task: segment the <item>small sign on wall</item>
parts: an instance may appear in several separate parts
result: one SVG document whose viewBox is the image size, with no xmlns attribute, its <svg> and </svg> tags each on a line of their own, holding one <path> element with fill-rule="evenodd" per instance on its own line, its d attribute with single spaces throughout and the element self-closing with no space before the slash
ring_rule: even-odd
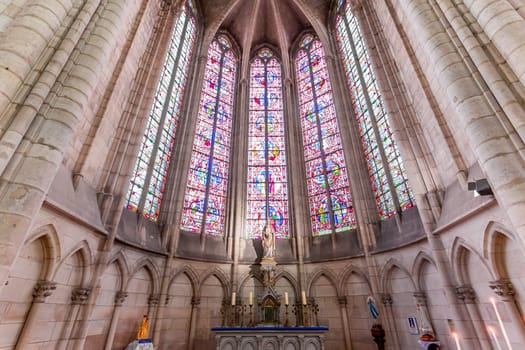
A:
<svg viewBox="0 0 525 350">
<path fill-rule="evenodd" d="M 412 334 L 416 335 L 419 334 L 419 329 L 417 323 L 417 321 L 415 317 L 408 317 L 407 320 L 409 333 Z"/>
</svg>

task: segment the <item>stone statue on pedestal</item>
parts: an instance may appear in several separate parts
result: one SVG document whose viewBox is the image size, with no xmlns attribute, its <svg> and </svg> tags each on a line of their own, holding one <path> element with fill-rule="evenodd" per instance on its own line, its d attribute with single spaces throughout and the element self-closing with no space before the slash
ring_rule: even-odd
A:
<svg viewBox="0 0 525 350">
<path fill-rule="evenodd" d="M 267 223 L 263 230 L 262 239 L 263 254 L 262 259 L 267 260 L 273 260 L 275 257 L 275 232 L 270 223 Z"/>
</svg>

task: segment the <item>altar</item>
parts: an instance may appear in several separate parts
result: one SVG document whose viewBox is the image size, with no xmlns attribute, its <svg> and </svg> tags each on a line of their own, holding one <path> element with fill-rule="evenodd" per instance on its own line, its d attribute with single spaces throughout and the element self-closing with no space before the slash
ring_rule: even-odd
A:
<svg viewBox="0 0 525 350">
<path fill-rule="evenodd" d="M 324 342 L 325 338 L 324 334 L 329 328 L 322 326 L 314 326 L 312 327 L 215 327 L 211 329 L 216 335 L 217 350 L 324 350 Z"/>
<path fill-rule="evenodd" d="M 263 284 L 263 290 L 256 293 L 249 291 L 247 304 L 245 304 L 246 299 L 239 296 L 236 291 L 232 291 L 231 304 L 221 309 L 222 319 L 222 326 L 210 329 L 215 333 L 217 350 L 324 350 L 325 334 L 329 327 L 319 325 L 318 315 L 319 307 L 312 298 L 308 299 L 304 290 L 296 291 L 294 297 L 294 302 L 289 303 L 289 295 L 287 291 L 282 294 L 276 290 L 276 276 L 278 272 L 277 264 L 275 260 L 275 232 L 268 223 L 262 233 L 262 242 L 263 252 L 260 264 L 253 266 L 253 272 Z M 290 313 L 294 315 L 294 320 L 291 320 Z"/>
</svg>

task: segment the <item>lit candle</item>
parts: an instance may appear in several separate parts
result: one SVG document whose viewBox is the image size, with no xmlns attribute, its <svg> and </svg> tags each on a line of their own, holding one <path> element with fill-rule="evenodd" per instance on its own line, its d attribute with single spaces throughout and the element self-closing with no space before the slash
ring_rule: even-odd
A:
<svg viewBox="0 0 525 350">
<path fill-rule="evenodd" d="M 452 333 L 452 334 L 455 340 L 456 345 L 457 349 L 457 350 L 461 350 L 461 347 L 460 346 L 458 334 L 455 332 Z"/>
<path fill-rule="evenodd" d="M 497 339 L 495 331 L 493 327 L 488 327 L 488 330 L 493 340 L 493 341 L 497 348 L 497 350 L 502 350 L 500 345 Z"/>
<path fill-rule="evenodd" d="M 250 291 L 249 294 L 249 305 L 252 306 L 253 304 L 253 292 Z"/>
<path fill-rule="evenodd" d="M 289 305 L 288 292 L 285 292 L 284 297 L 285 295 L 285 305 Z"/>
<path fill-rule="evenodd" d="M 504 338 L 507 345 L 508 349 L 512 350 L 512 347 L 509 339 L 505 329 L 503 325 L 503 323 L 496 305 L 495 299 L 494 298 L 490 298 L 490 300 L 492 304 L 497 317 L 498 322 L 502 332 Z"/>
<path fill-rule="evenodd" d="M 234 306 L 235 306 L 236 302 L 236 294 L 234 291 L 232 294 L 231 305 Z"/>
<path fill-rule="evenodd" d="M 305 305 L 307 304 L 306 299 L 306 295 L 304 289 L 301 293 L 302 299 L 302 304 Z"/>
</svg>

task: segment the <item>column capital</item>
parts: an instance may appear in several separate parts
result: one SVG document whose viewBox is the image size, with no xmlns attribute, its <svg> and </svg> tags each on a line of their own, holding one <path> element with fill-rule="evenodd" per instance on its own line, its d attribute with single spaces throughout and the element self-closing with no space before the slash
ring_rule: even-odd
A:
<svg viewBox="0 0 525 350">
<path fill-rule="evenodd" d="M 510 301 L 514 301 L 515 291 L 512 282 L 508 279 L 503 278 L 498 280 L 489 282 L 489 286 L 495 293 L 497 295 L 500 297 L 502 301 L 508 302 Z"/>
<path fill-rule="evenodd" d="M 159 304 L 160 300 L 160 296 L 157 294 L 153 294 L 149 296 L 148 301 L 148 305 L 151 306 L 155 306 Z"/>
<path fill-rule="evenodd" d="M 340 306 L 342 306 L 346 307 L 347 303 L 347 297 L 345 296 L 341 296 L 343 297 L 338 297 L 338 301 Z"/>
<path fill-rule="evenodd" d="M 46 298 L 52 294 L 52 293 L 56 288 L 56 284 L 55 282 L 45 281 L 38 281 L 34 288 L 32 296 L 33 296 L 33 302 L 40 303 L 44 303 Z"/>
<path fill-rule="evenodd" d="M 75 288 L 72 292 L 72 294 L 71 298 L 72 304 L 84 304 L 88 298 L 90 294 L 92 288 L 88 288 L 80 287 L 79 288 Z"/>
<path fill-rule="evenodd" d="M 468 304 L 472 304 L 476 302 L 476 295 L 475 291 L 471 286 L 467 285 L 462 285 L 464 286 L 459 286 L 455 287 L 456 297 L 462 302 Z"/>
<path fill-rule="evenodd" d="M 192 297 L 191 301 L 191 305 L 193 306 L 197 306 L 200 305 L 201 299 L 198 297 Z"/>
<path fill-rule="evenodd" d="M 115 305 L 118 306 L 122 306 L 124 302 L 128 295 L 128 293 L 120 291 L 116 293 L 115 298 Z"/>
<path fill-rule="evenodd" d="M 393 303 L 393 299 L 391 295 L 392 294 L 386 293 L 382 294 L 381 295 L 381 301 L 383 305 L 387 306 L 391 306 Z"/>
</svg>

